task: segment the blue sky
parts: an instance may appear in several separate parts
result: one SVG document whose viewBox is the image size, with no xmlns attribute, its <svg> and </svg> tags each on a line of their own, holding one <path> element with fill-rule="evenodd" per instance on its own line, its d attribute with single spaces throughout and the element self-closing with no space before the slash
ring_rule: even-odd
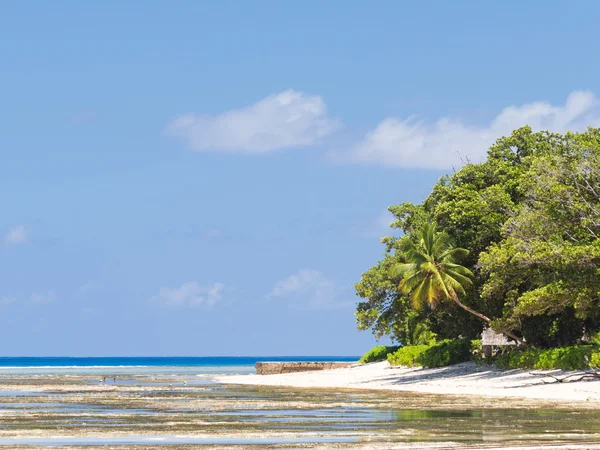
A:
<svg viewBox="0 0 600 450">
<path fill-rule="evenodd" d="M 600 9 L 596 2 L 446 2 L 186 1 L 133 2 L 7 1 L 0 4 L 0 186 L 0 273 L 1 355 L 351 355 L 365 352 L 375 342 L 369 333 L 355 331 L 353 283 L 383 254 L 379 237 L 388 234 L 386 208 L 394 203 L 423 200 L 436 180 L 466 159 L 479 161 L 492 140 L 523 124 L 560 131 L 600 124 L 600 60 L 595 57 L 600 36 L 596 22 Z"/>
</svg>

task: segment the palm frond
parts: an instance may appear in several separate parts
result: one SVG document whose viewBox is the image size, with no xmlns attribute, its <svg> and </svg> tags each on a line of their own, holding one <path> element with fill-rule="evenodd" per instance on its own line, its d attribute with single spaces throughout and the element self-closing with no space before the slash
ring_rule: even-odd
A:
<svg viewBox="0 0 600 450">
<path fill-rule="evenodd" d="M 461 261 L 467 257 L 470 252 L 466 249 L 454 247 L 450 247 L 440 254 L 440 260 L 448 260 L 452 262 Z"/>
<path fill-rule="evenodd" d="M 465 289 L 472 284 L 473 273 L 467 268 L 457 263 L 470 253 L 465 249 L 454 247 L 450 238 L 446 233 L 438 232 L 433 224 L 428 224 L 422 228 L 416 236 L 403 238 L 396 247 L 398 256 L 404 263 L 395 265 L 390 272 L 395 277 L 401 278 L 399 288 L 403 293 L 411 295 L 411 300 L 415 308 L 420 308 L 426 304 L 434 308 L 440 301 L 449 300 L 455 300 L 458 294 L 465 295 Z"/>
<path fill-rule="evenodd" d="M 390 268 L 389 273 L 392 278 L 404 277 L 407 272 L 413 270 L 417 267 L 414 263 L 400 263 L 394 265 Z"/>
<path fill-rule="evenodd" d="M 449 293 L 448 287 L 442 275 L 439 271 L 436 270 L 435 272 L 431 274 L 436 283 L 439 287 L 440 291 L 442 292 L 447 299 L 451 298 L 450 291 Z"/>
<path fill-rule="evenodd" d="M 407 294 L 411 292 L 420 284 L 424 277 L 421 270 L 416 270 L 413 272 L 407 273 L 400 283 L 399 287 L 400 287 L 401 291 Z"/>
<path fill-rule="evenodd" d="M 458 272 L 450 270 L 446 270 L 448 271 L 445 271 L 446 276 L 450 279 L 456 280 L 463 288 L 472 284 L 472 280 L 468 277 Z"/>
<path fill-rule="evenodd" d="M 474 276 L 473 272 L 467 268 L 459 264 L 450 262 L 442 262 L 441 265 L 447 270 L 453 270 L 462 274 L 470 277 Z"/>
<path fill-rule="evenodd" d="M 421 280 L 417 287 L 413 291 L 411 298 L 413 305 L 416 309 L 421 309 L 423 305 L 427 303 L 431 303 L 430 299 L 428 295 L 430 291 L 431 280 L 430 276 L 426 278 Z"/>
<path fill-rule="evenodd" d="M 436 285 L 431 277 L 429 277 L 430 282 L 429 285 L 428 298 L 428 302 L 431 306 L 433 308 L 437 307 L 438 304 L 440 300 L 440 291 L 439 286 Z"/>
<path fill-rule="evenodd" d="M 436 234 L 433 245 L 432 250 L 432 255 L 436 255 L 436 257 L 439 257 L 453 248 L 452 243 L 450 237 L 445 233 L 441 232 Z"/>
<path fill-rule="evenodd" d="M 436 230 L 434 225 L 428 224 L 423 228 L 420 241 L 427 254 L 431 256 L 433 254 L 434 246 L 435 242 Z"/>
<path fill-rule="evenodd" d="M 452 277 L 447 274 L 444 274 L 443 279 L 444 279 L 444 283 L 449 293 L 451 294 L 452 292 L 457 293 L 463 295 L 465 294 L 465 290 L 462 284 L 456 279 Z"/>
</svg>

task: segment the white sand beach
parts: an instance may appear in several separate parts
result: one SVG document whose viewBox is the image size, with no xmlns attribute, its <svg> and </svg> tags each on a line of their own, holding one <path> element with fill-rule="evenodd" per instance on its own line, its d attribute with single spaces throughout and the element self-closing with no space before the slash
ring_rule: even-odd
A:
<svg viewBox="0 0 600 450">
<path fill-rule="evenodd" d="M 540 371 L 502 370 L 489 366 L 466 363 L 434 369 L 391 367 L 386 361 L 330 370 L 268 375 L 237 375 L 217 377 L 218 382 L 230 384 L 276 386 L 307 388 L 330 388 L 403 391 L 420 393 L 502 397 L 517 397 L 529 399 L 564 402 L 581 402 L 600 407 L 600 380 L 555 383 L 545 384 L 554 381 L 551 377 L 536 376 L 529 372 L 540 373 Z M 565 372 L 556 370 L 542 372 L 559 377 L 579 372 Z"/>
</svg>

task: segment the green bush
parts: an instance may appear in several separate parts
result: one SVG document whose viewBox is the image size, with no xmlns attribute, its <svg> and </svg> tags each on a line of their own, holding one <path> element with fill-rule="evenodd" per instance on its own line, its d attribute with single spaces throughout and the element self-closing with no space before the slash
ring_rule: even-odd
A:
<svg viewBox="0 0 600 450">
<path fill-rule="evenodd" d="M 490 363 L 484 359 L 482 348 L 482 340 L 480 339 L 470 341 L 470 355 L 471 353 L 470 359 L 478 364 Z"/>
<path fill-rule="evenodd" d="M 387 346 L 379 345 L 381 346 L 376 346 L 371 349 L 362 356 L 359 361 L 360 364 L 371 363 L 369 362 L 385 361 L 389 354 L 398 350 L 401 346 Z"/>
<path fill-rule="evenodd" d="M 600 345 L 594 344 L 548 349 L 541 349 L 533 348 L 521 349 L 517 348 L 496 357 L 495 362 L 498 367 L 508 369 L 529 369 L 548 370 L 552 369 L 573 370 L 583 370 L 589 367 L 600 367 Z M 411 367 L 421 366 L 427 368 L 447 366 L 470 360 L 477 361 L 481 359 L 480 355 L 481 341 L 455 340 L 445 340 L 431 345 L 419 345 L 402 347 L 392 353 L 388 353 L 387 358 L 391 365 Z"/>
<path fill-rule="evenodd" d="M 422 353 L 419 361 L 423 367 L 441 367 L 456 364 L 462 362 L 469 361 L 471 357 L 471 342 L 468 340 L 461 339 L 463 340 L 446 340 L 433 345 Z"/>
<path fill-rule="evenodd" d="M 581 345 L 575 346 L 550 349 L 515 349 L 503 355 L 499 355 L 496 359 L 496 365 L 501 368 L 513 369 L 516 368 L 545 370 L 549 369 L 578 370 L 586 369 L 590 365 L 600 365 L 600 347 L 596 345 Z"/>
<path fill-rule="evenodd" d="M 600 351 L 599 351 L 592 353 L 590 360 L 590 366 L 593 367 L 597 368 L 600 367 Z"/>
<path fill-rule="evenodd" d="M 445 366 L 467 361 L 471 360 L 472 347 L 477 344 L 467 340 L 446 340 L 430 345 L 420 345 L 403 347 L 388 356 L 389 363 L 394 366 L 404 366 L 411 367 L 420 366 L 428 368 Z"/>
<path fill-rule="evenodd" d="M 412 346 L 408 346 L 402 347 L 395 352 L 388 355 L 387 359 L 389 363 L 393 366 L 402 366 L 411 367 L 420 366 L 421 364 L 419 359 L 423 352 L 430 348 L 430 345 L 416 345 Z"/>
</svg>

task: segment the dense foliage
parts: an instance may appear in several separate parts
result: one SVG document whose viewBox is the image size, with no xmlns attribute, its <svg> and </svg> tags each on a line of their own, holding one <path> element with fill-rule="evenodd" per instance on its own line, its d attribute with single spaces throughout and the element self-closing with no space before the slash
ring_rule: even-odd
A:
<svg viewBox="0 0 600 450">
<path fill-rule="evenodd" d="M 575 370 L 582 370 L 586 369 L 590 366 L 595 367 L 600 366 L 600 346 L 592 345 L 581 345 L 567 347 L 548 349 L 520 349 L 514 350 L 502 355 L 497 356 L 495 363 L 498 367 L 505 368 L 524 368 L 545 370 L 550 369 Z"/>
<path fill-rule="evenodd" d="M 600 345 L 591 344 L 549 349 L 525 348 L 516 348 L 503 354 L 499 354 L 491 361 L 501 368 L 508 369 L 529 369 L 548 370 L 552 369 L 573 370 L 584 370 L 590 367 L 600 367 Z M 475 340 L 457 339 L 459 340 L 446 340 L 428 345 L 419 345 L 400 347 L 396 351 L 387 353 L 387 361 L 394 366 L 436 368 L 468 361 L 482 362 L 479 351 L 481 341 Z"/>
<path fill-rule="evenodd" d="M 494 329 L 516 338 L 524 337 L 528 345 L 543 348 L 572 345 L 585 340 L 600 329 L 600 129 L 591 128 L 583 133 L 556 134 L 545 132 L 534 132 L 527 126 L 499 139 L 489 148 L 487 160 L 479 164 L 467 164 L 453 175 L 442 177 L 422 204 L 403 203 L 389 208 L 398 220 L 391 226 L 401 232 L 401 237 L 382 238 L 386 250 L 382 260 L 364 273 L 355 290 L 361 298 L 356 311 L 358 328 L 372 330 L 376 337 L 387 335 L 404 344 L 417 344 L 427 334 L 441 338 L 477 338 L 486 322 L 471 312 L 476 312 L 489 319 Z M 460 283 L 464 293 L 457 285 L 455 291 L 466 310 L 455 301 L 413 302 L 416 285 L 407 290 L 407 270 L 392 270 L 411 263 L 405 249 L 418 246 L 427 226 L 434 226 L 438 233 L 451 238 L 455 247 L 467 249 L 459 263 L 470 273 L 469 283 Z"/>
<path fill-rule="evenodd" d="M 421 366 L 420 359 L 421 355 L 432 346 L 428 345 L 411 345 L 403 347 L 388 356 L 388 362 L 393 366 L 397 366 L 412 367 Z"/>
<path fill-rule="evenodd" d="M 395 352 L 388 355 L 388 360 L 391 365 L 411 367 L 420 366 L 428 368 L 447 366 L 471 360 L 472 354 L 473 342 L 464 339 L 458 340 L 446 340 L 430 345 L 419 345 L 402 347 Z"/>
<path fill-rule="evenodd" d="M 387 360 L 388 354 L 392 353 L 398 350 L 400 346 L 382 346 L 375 346 L 362 356 L 358 362 L 362 364 Z"/>
</svg>

